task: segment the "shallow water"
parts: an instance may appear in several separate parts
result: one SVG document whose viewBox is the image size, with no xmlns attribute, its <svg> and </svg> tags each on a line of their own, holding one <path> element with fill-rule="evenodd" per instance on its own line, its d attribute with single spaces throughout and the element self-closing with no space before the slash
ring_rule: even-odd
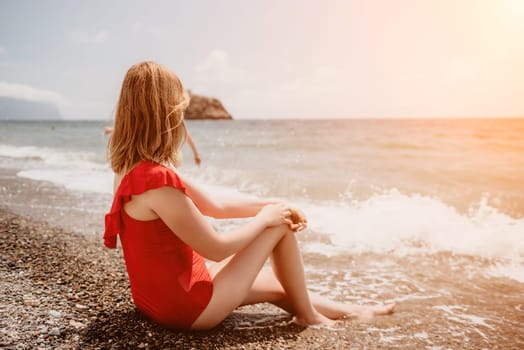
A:
<svg viewBox="0 0 524 350">
<path fill-rule="evenodd" d="M 493 120 L 300 121 L 188 122 L 189 127 L 204 162 L 201 168 L 194 167 L 188 148 L 184 150 L 185 160 L 179 171 L 216 195 L 268 197 L 294 202 L 306 212 L 311 226 L 299 238 L 312 290 L 336 299 L 354 303 L 398 302 L 402 329 L 380 327 L 380 340 L 392 347 L 407 344 L 424 344 L 423 348 L 443 348 L 437 339 L 446 339 L 451 349 L 467 343 L 490 348 L 501 343 L 508 345 L 524 333 L 524 184 L 524 119 Z M 0 187 L 3 204 L 23 214 L 90 235 L 101 236 L 104 215 L 111 203 L 112 177 L 105 159 L 106 138 L 102 134 L 103 122 L 3 123 L 0 134 Z M 243 220 L 210 220 L 220 233 L 241 224 Z M 406 334 L 406 323 L 414 330 Z"/>
</svg>

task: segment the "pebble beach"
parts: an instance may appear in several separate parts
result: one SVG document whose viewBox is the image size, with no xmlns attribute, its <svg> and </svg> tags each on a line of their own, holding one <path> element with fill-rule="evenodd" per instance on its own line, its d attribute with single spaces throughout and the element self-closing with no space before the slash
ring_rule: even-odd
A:
<svg viewBox="0 0 524 350">
<path fill-rule="evenodd" d="M 263 305 L 241 308 L 215 330 L 206 332 L 181 332 L 163 329 L 144 318 L 134 307 L 131 300 L 125 270 L 120 254 L 114 254 L 102 247 L 99 243 L 76 234 L 16 215 L 2 208 L 0 214 L 2 240 L 0 246 L 2 252 L 0 294 L 2 317 L 0 324 L 1 331 L 0 346 L 5 349 L 115 349 L 133 348 L 144 349 L 216 349 L 349 348 L 356 345 L 344 329 L 332 330 L 308 329 L 292 324 L 290 316 L 269 305 Z M 373 347 L 373 336 L 360 340 L 360 345 Z"/>
<path fill-rule="evenodd" d="M 496 297 L 488 301 L 479 299 L 473 295 L 456 296 L 470 302 L 470 307 L 488 313 L 500 313 L 506 315 L 508 327 L 494 327 L 487 324 L 483 333 L 468 332 L 461 338 L 450 336 L 454 322 L 434 311 L 428 301 L 399 303 L 395 315 L 375 319 L 369 322 L 346 321 L 331 329 L 304 328 L 293 324 L 289 315 L 268 304 L 240 308 L 213 331 L 201 332 L 183 332 L 164 329 L 144 318 L 134 307 L 131 300 L 125 269 L 121 255 L 106 249 L 96 240 L 14 214 L 5 208 L 0 208 L 0 249 L 2 253 L 0 264 L 0 307 L 2 316 L 0 320 L 0 347 L 4 349 L 387 349 L 391 348 L 414 349 L 518 349 L 524 348 L 524 332 L 514 332 L 515 327 L 524 328 L 522 312 L 517 310 L 522 304 L 508 305 L 496 302 Z M 410 341 L 401 346 L 391 344 L 390 339 L 409 337 Z M 505 293 L 514 294 L 517 302 L 518 291 L 507 285 Z M 457 339 L 467 339 L 467 344 Z"/>
<path fill-rule="evenodd" d="M 383 350 L 524 350 L 524 39 L 524 0 L 321 1 L 46 1 L 0 1 L 0 350 L 171 350 Z M 187 310 L 168 301 L 186 302 L 161 286 L 175 284 L 205 293 L 205 284 L 189 282 L 190 272 L 181 264 L 191 258 L 177 238 L 172 247 L 161 243 L 172 233 L 200 253 L 212 275 L 221 279 L 226 294 L 245 289 L 238 280 L 213 273 L 221 241 L 229 254 L 252 254 L 244 249 L 256 223 L 241 213 L 259 203 L 282 203 L 303 213 L 308 225 L 295 234 L 306 287 L 319 311 L 341 319 L 315 326 L 300 325 L 304 308 L 281 301 L 228 308 L 229 313 L 210 331 L 167 329 L 146 316 L 168 325 Z M 182 194 L 162 189 L 138 197 L 124 195 L 126 222 L 107 221 L 108 234 L 137 227 L 139 251 L 124 239 L 127 264 L 144 288 L 130 284 L 120 236 L 105 247 L 106 216 L 120 199 L 116 185 L 124 168 L 117 158 L 161 162 L 179 175 L 192 213 L 177 202 Z M 279 249 L 278 277 L 291 271 L 298 254 Z M 127 177 L 132 194 L 153 186 L 150 177 L 136 168 L 146 183 Z M 281 294 L 257 289 L 253 300 L 269 300 Z M 177 152 L 171 165 L 166 162 L 168 148 Z M 144 265 L 144 254 L 163 263 Z M 219 243 L 204 244 L 210 231 Z M 276 281 L 259 278 L 254 282 L 266 286 Z M 283 282 L 290 297 L 299 295 Z M 161 230 L 153 238 L 149 227 Z M 298 319 L 284 310 L 298 311 Z M 262 268 L 272 269 L 270 258 Z"/>
<path fill-rule="evenodd" d="M 328 123 L 301 123 L 300 137 L 286 138 L 284 131 L 300 125 L 290 122 L 273 123 L 274 130 L 261 122 L 219 124 L 191 124 L 192 132 L 208 159 L 203 167 L 197 169 L 188 162 L 181 168 L 186 174 L 210 186 L 211 193 L 228 193 L 240 183 L 245 193 L 293 199 L 298 192 L 311 226 L 297 236 L 303 255 L 306 277 L 312 290 L 338 301 L 369 305 L 393 302 L 397 304 L 395 314 L 365 322 L 348 320 L 330 328 L 300 327 L 291 322 L 292 317 L 269 303 L 239 308 L 214 330 L 206 332 L 183 332 L 164 329 L 146 319 L 133 305 L 121 250 L 108 250 L 102 245 L 103 216 L 111 204 L 111 174 L 105 162 L 102 123 L 35 123 L 3 124 L 0 156 L 0 349 L 419 349 L 436 350 L 459 349 L 524 349 L 524 282 L 521 265 L 523 221 L 522 193 L 518 191 L 521 153 L 519 141 L 503 153 L 508 161 L 499 160 L 498 153 L 484 159 L 488 164 L 471 164 L 489 185 L 464 178 L 469 168 L 458 171 L 454 178 L 464 189 L 459 193 L 454 185 L 443 181 L 438 193 L 428 193 L 440 179 L 423 177 L 414 195 L 407 187 L 362 197 L 372 188 L 360 186 L 374 180 L 356 181 L 350 197 L 339 198 L 337 193 L 326 193 L 326 189 L 343 189 L 348 169 L 339 169 L 325 182 L 316 173 L 318 163 L 344 164 L 344 155 L 310 151 L 303 162 L 299 156 L 307 144 L 295 145 L 296 140 L 309 135 L 315 130 L 327 129 L 331 134 L 340 129 Z M 260 177 L 258 167 L 266 166 L 277 150 L 284 158 L 286 172 Z M 280 142 L 273 145 L 252 146 L 250 132 L 254 126 Z M 384 126 L 370 122 L 346 122 L 341 125 L 359 134 L 371 127 L 380 131 Z M 239 144 L 208 145 L 204 135 L 225 135 Z M 367 157 L 372 147 L 367 146 L 351 158 L 371 169 L 374 160 Z M 404 147 L 397 152 L 383 149 L 383 155 L 396 154 L 388 166 L 403 169 Z M 511 139 L 523 123 L 508 121 L 508 126 L 501 129 L 501 139 Z M 455 150 L 443 150 L 434 161 L 442 168 L 457 154 Z M 385 167 L 383 181 L 417 184 L 409 173 L 391 180 Z M 218 232 L 227 232 L 240 222 L 211 221 Z M 486 185 L 499 195 L 474 206 Z M 265 162 L 255 162 L 245 155 L 251 146 Z M 426 159 L 432 152 L 416 151 L 410 164 L 416 166 L 418 157 Z M 485 139 L 471 138 L 471 150 L 484 147 Z M 402 131 L 405 123 L 400 121 L 385 128 Z M 217 167 L 223 163 L 233 168 L 240 161 L 243 171 Z M 489 121 L 480 121 L 470 126 L 484 128 Z M 307 165 L 316 153 L 315 167 Z M 505 178 L 497 177 L 506 164 Z M 339 142 L 343 141 L 347 131 L 339 133 Z M 498 170 L 488 178 L 489 168 Z M 407 126 L 421 126 L 414 121 Z"/>
</svg>

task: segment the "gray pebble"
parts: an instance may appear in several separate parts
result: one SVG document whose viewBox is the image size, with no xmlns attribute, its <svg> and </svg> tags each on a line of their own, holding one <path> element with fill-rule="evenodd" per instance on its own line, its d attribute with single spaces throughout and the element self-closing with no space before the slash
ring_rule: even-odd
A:
<svg viewBox="0 0 524 350">
<path fill-rule="evenodd" d="M 49 331 L 49 335 L 55 336 L 59 336 L 60 334 L 60 332 L 59 328 L 55 327 L 53 328 Z"/>
<path fill-rule="evenodd" d="M 49 316 L 56 318 L 58 318 L 62 317 L 62 316 L 61 312 L 53 310 L 51 310 L 48 312 Z"/>
</svg>

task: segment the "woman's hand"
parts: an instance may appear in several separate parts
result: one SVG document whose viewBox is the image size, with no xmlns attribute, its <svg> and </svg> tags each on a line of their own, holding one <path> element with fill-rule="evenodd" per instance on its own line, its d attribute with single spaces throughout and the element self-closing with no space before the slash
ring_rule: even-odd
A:
<svg viewBox="0 0 524 350">
<path fill-rule="evenodd" d="M 289 206 L 283 203 L 276 204 L 272 204 L 266 205 L 260 210 L 256 216 L 260 218 L 264 222 L 266 227 L 271 227 L 280 225 L 284 224 L 293 225 L 293 223 L 290 217 L 291 215 L 291 210 Z"/>
<path fill-rule="evenodd" d="M 307 221 L 306 217 L 303 212 L 298 209 L 290 207 L 290 206 L 283 203 L 279 203 L 277 204 L 270 204 L 263 207 L 257 215 L 259 217 L 265 222 L 266 227 L 277 226 L 283 224 L 287 224 L 292 231 L 297 232 L 302 230 L 307 227 Z"/>
<path fill-rule="evenodd" d="M 194 157 L 194 161 L 197 166 L 200 166 L 201 164 L 201 157 L 200 159 L 199 155 L 196 154 Z"/>
<path fill-rule="evenodd" d="M 307 226 L 307 219 L 304 213 L 300 210 L 296 208 L 290 208 L 291 213 L 290 218 L 292 222 L 292 226 L 291 224 L 290 227 L 293 231 L 297 232 L 302 230 L 306 228 Z"/>
</svg>

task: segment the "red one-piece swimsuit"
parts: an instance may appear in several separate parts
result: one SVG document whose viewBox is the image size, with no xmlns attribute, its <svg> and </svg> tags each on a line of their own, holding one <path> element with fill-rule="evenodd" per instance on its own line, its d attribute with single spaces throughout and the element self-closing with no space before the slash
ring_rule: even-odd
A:
<svg viewBox="0 0 524 350">
<path fill-rule="evenodd" d="M 119 234 L 124 256 L 133 300 L 137 308 L 154 321 L 168 328 L 189 328 L 207 306 L 212 296 L 213 285 L 203 258 L 189 246 L 179 239 L 160 218 L 149 221 L 140 221 L 129 216 L 124 209 L 124 204 L 131 200 L 131 195 L 138 195 L 152 189 L 168 186 L 178 189 L 187 194 L 184 184 L 174 171 L 157 163 L 149 161 L 142 161 L 124 176 L 114 198 L 111 210 L 105 217 L 105 225 L 104 244 L 109 248 L 116 248 L 117 236 Z"/>
</svg>

